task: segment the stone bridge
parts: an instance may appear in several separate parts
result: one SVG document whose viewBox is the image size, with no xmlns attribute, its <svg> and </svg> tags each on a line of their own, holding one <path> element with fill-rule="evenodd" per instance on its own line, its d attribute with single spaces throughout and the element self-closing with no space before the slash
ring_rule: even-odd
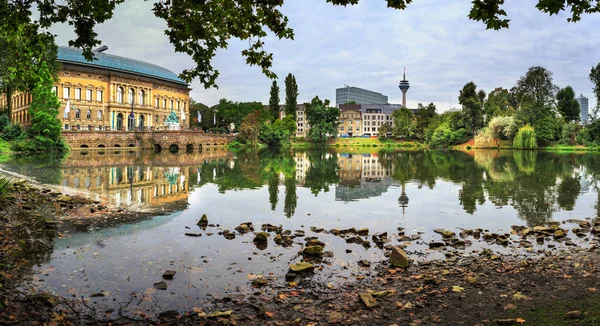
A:
<svg viewBox="0 0 600 326">
<path fill-rule="evenodd" d="M 235 137 L 230 134 L 212 134 L 194 130 L 182 130 L 180 131 L 63 131 L 63 136 L 67 144 L 73 149 L 113 148 L 126 147 L 132 147 L 136 148 L 165 150 L 182 149 L 192 150 L 210 147 L 224 146 L 230 143 Z"/>
</svg>

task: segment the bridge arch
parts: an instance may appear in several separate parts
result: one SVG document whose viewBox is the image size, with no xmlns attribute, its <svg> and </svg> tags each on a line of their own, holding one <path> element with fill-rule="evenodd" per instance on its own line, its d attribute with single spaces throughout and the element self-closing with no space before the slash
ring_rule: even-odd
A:
<svg viewBox="0 0 600 326">
<path fill-rule="evenodd" d="M 169 150 L 173 152 L 178 151 L 179 149 L 179 145 L 175 144 L 171 144 L 169 147 Z"/>
<path fill-rule="evenodd" d="M 83 144 L 79 147 L 82 148 L 88 148 L 90 147 L 86 144 Z"/>
<path fill-rule="evenodd" d="M 153 144 L 152 148 L 154 149 L 152 150 L 156 150 L 158 151 L 162 150 L 162 146 L 159 144 Z"/>
<path fill-rule="evenodd" d="M 107 147 L 103 144 L 100 144 L 99 143 L 98 148 L 104 148 Z"/>
<path fill-rule="evenodd" d="M 118 144 L 114 144 L 113 147 L 117 147 L 119 148 L 122 147 Z"/>
</svg>

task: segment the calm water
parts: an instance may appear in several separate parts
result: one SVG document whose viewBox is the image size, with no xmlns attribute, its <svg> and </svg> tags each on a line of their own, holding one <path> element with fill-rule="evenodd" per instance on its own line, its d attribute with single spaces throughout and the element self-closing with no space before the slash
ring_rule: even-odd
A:
<svg viewBox="0 0 600 326">
<path fill-rule="evenodd" d="M 184 310 L 199 306 L 204 299 L 254 291 L 250 286 L 252 275 L 272 276 L 281 284 L 289 263 L 300 260 L 298 253 L 304 242 L 302 237 L 294 239 L 297 243 L 287 248 L 278 246 L 270 239 L 267 249 L 258 249 L 252 242 L 253 234 L 239 235 L 230 241 L 217 233 L 225 229 L 232 230 L 242 222 L 251 221 L 258 232 L 262 223 L 282 225 L 285 230 L 305 230 L 307 236 L 318 236 L 334 254 L 315 275 L 315 279 L 336 285 L 360 275 L 370 276 L 371 269 L 357 266 L 359 259 L 384 260 L 383 251 L 375 246 L 368 249 L 335 236 L 310 232 L 310 227 L 331 228 L 369 228 L 371 233 L 387 231 L 392 237 L 399 226 L 405 229 L 407 235 L 422 234 L 422 241 L 413 242 L 407 249 L 416 260 L 426 259 L 416 253 L 430 254 L 426 243 L 439 237 L 432 229 L 484 228 L 493 231 L 508 231 L 511 225 L 537 225 L 552 220 L 594 218 L 598 216 L 598 181 L 600 177 L 600 157 L 592 154 L 562 154 L 530 152 L 480 152 L 470 155 L 460 152 L 425 151 L 403 152 L 382 152 L 362 149 L 356 153 L 329 151 L 273 151 L 231 152 L 219 149 L 192 153 L 100 152 L 73 152 L 68 158 L 42 157 L 15 157 L 3 164 L 4 168 L 30 176 L 45 183 L 76 189 L 83 194 L 100 201 L 142 210 L 150 208 L 175 212 L 113 227 L 91 228 L 85 232 L 68 233 L 54 240 L 54 248 L 50 260 L 35 269 L 34 285 L 61 295 L 88 298 L 94 293 L 105 292 L 105 297 L 91 298 L 90 302 L 107 309 L 123 309 L 124 313 L 157 312 L 169 309 Z M 177 274 L 165 292 L 152 287 L 167 269 L 177 270 Z M 195 223 L 205 213 L 214 226 L 202 231 Z M 202 237 L 185 237 L 185 232 L 201 233 Z M 473 245 L 466 252 L 478 251 L 478 245 Z"/>
</svg>

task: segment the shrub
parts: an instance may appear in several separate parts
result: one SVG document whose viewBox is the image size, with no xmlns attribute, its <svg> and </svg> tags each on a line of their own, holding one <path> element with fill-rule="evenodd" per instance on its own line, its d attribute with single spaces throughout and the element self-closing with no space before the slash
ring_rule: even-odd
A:
<svg viewBox="0 0 600 326">
<path fill-rule="evenodd" d="M 67 148 L 66 144 L 61 140 L 56 142 L 46 137 L 40 136 L 36 136 L 32 138 L 22 139 L 12 144 L 12 150 L 22 152 L 35 152 L 58 151 L 62 151 Z"/>
<path fill-rule="evenodd" d="M 495 147 L 499 145 L 495 142 L 495 138 L 493 134 L 492 128 L 488 127 L 486 127 L 479 131 L 475 137 L 475 145 L 479 146 L 480 147 Z"/>
<path fill-rule="evenodd" d="M 513 141 L 513 147 L 517 149 L 524 149 L 529 150 L 537 148 L 537 144 L 536 133 L 533 127 L 527 125 L 521 128 L 520 128 L 515 137 Z"/>
<path fill-rule="evenodd" d="M 490 120 L 488 126 L 491 131 L 492 138 L 508 139 L 512 139 L 515 135 L 517 131 L 517 125 L 516 120 L 512 117 L 495 117 Z"/>
<path fill-rule="evenodd" d="M 561 144 L 568 145 L 576 145 L 577 143 L 577 137 L 579 134 L 579 127 L 577 124 L 571 123 L 567 123 L 562 126 L 560 141 Z"/>
<path fill-rule="evenodd" d="M 2 138 L 7 141 L 13 141 L 20 140 L 24 138 L 25 138 L 25 134 L 24 130 L 21 126 L 20 124 L 9 124 L 9 125 L 5 127 L 3 131 Z"/>
<path fill-rule="evenodd" d="M 0 115 L 0 131 L 1 133 L 4 129 L 5 128 L 11 124 L 10 118 L 6 115 Z"/>
<path fill-rule="evenodd" d="M 467 136 L 466 130 L 463 128 L 456 130 L 451 129 L 448 124 L 443 124 L 438 127 L 434 131 L 429 140 L 429 144 L 433 147 L 446 147 L 457 144 L 461 143 L 467 140 L 466 136 Z"/>
</svg>

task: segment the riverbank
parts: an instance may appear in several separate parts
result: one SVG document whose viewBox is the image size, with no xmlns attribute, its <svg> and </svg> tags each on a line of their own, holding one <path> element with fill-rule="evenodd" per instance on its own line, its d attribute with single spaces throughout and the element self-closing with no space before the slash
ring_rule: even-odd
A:
<svg viewBox="0 0 600 326">
<path fill-rule="evenodd" d="M 377 138 L 360 138 L 358 137 L 354 138 L 333 138 L 324 145 L 330 147 L 342 148 L 351 147 L 351 148 L 360 147 L 394 148 L 410 149 L 427 148 L 427 146 L 421 143 L 414 141 L 407 141 L 381 140 Z M 297 139 L 291 143 L 293 148 L 311 148 L 315 146 L 314 144 L 306 140 Z"/>
</svg>

